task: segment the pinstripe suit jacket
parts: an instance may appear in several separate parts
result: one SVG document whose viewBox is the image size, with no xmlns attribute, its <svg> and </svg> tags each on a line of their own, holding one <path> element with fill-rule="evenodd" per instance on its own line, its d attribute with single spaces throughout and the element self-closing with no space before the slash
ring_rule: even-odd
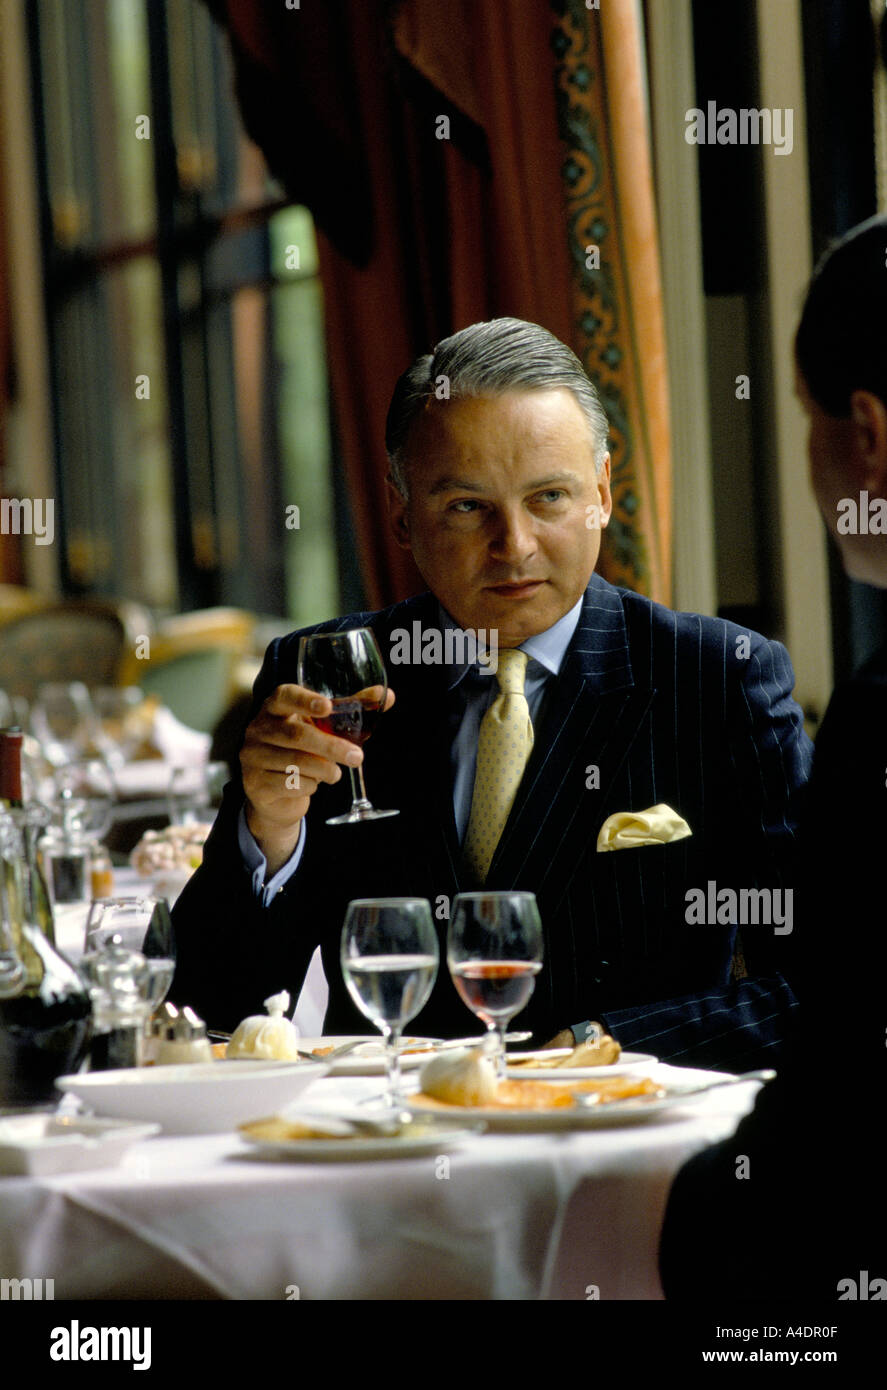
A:
<svg viewBox="0 0 887 1390">
<path fill-rule="evenodd" d="M 774 1058 L 795 1001 L 784 976 L 791 973 L 791 938 L 758 926 L 742 934 L 748 978 L 732 980 L 735 927 L 686 924 L 686 892 L 691 888 L 785 887 L 790 881 L 796 796 L 808 773 L 810 746 L 792 696 L 793 672 L 784 648 L 720 620 L 676 613 L 592 575 L 574 637 L 537 720 L 535 746 L 486 880 L 490 889 L 523 888 L 537 893 L 545 936 L 545 958 L 530 1005 L 514 1024 L 531 1028 L 539 1041 L 586 1018 L 601 1018 L 623 1045 L 697 1065 L 749 1066 Z M 366 1030 L 342 983 L 337 950 L 346 904 L 354 897 L 409 894 L 428 898 L 437 911 L 444 960 L 445 907 L 458 891 L 475 887 L 460 850 L 454 823 L 449 749 L 456 721 L 443 666 L 414 665 L 388 667 L 396 702 L 365 749 L 367 783 L 375 804 L 400 808 L 400 817 L 352 826 L 327 827 L 324 818 L 347 805 L 345 783 L 318 788 L 309 811 L 305 855 L 296 873 L 267 909 L 255 900 L 235 839 L 242 788 L 231 784 L 200 868 L 176 906 L 179 963 L 171 997 L 191 1003 L 216 1027 L 231 1027 L 283 986 L 297 993 L 314 947 L 321 944 L 330 990 L 327 1031 Z M 693 835 L 670 845 L 597 853 L 600 824 L 614 811 L 639 810 L 665 801 L 688 821 Z M 353 614 L 312 631 L 370 624 L 385 656 L 396 628 L 437 627 L 437 601 L 428 593 L 376 614 Z M 431 1000 L 410 1027 L 417 1032 L 457 1036 L 476 1026 L 442 967 Z M 254 691 L 257 705 L 281 682 L 295 680 L 299 635 L 295 633 L 270 645 Z"/>
</svg>

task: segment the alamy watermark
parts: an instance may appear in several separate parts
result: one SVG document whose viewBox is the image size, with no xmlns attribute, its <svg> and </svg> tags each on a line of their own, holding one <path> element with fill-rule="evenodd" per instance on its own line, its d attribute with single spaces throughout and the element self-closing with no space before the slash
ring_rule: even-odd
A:
<svg viewBox="0 0 887 1390">
<path fill-rule="evenodd" d="M 49 1354 L 52 1361 L 130 1361 L 134 1371 L 151 1369 L 151 1327 L 107 1327 L 81 1326 L 79 1320 L 72 1319 L 68 1327 L 58 1326 L 52 1329 Z"/>
<path fill-rule="evenodd" d="M 685 115 L 686 127 L 684 137 L 687 144 L 728 145 L 772 145 L 776 155 L 789 155 L 793 148 L 793 108 L 744 108 L 737 110 L 730 108 L 718 108 L 716 101 L 710 99 L 704 112 L 701 108 L 690 108 Z"/>
<path fill-rule="evenodd" d="M 837 504 L 838 517 L 836 527 L 837 533 L 843 535 L 887 535 L 887 499 L 878 497 L 870 498 L 868 491 L 864 490 L 859 494 L 858 499 L 850 497 L 840 499 Z"/>
<path fill-rule="evenodd" d="M 494 674 L 498 668 L 498 630 L 492 629 L 466 630 L 448 627 L 442 630 L 435 628 L 423 629 L 420 620 L 415 620 L 410 628 L 396 628 L 391 635 L 390 661 L 392 665 L 478 665 L 484 673 Z"/>
<path fill-rule="evenodd" d="M 54 1278 L 37 1278 L 33 1279 L 26 1277 L 24 1278 L 0 1279 L 0 1301 L 31 1301 L 54 1300 Z"/>
<path fill-rule="evenodd" d="M 54 498 L 3 498 L 0 502 L 0 532 L 4 535 L 31 535 L 37 545 L 48 545 L 54 542 Z"/>
<path fill-rule="evenodd" d="M 704 925 L 773 926 L 774 935 L 789 935 L 793 929 L 793 890 L 764 888 L 718 888 L 715 880 L 709 880 L 705 888 L 690 888 L 685 893 L 685 921 L 692 926 Z"/>
</svg>

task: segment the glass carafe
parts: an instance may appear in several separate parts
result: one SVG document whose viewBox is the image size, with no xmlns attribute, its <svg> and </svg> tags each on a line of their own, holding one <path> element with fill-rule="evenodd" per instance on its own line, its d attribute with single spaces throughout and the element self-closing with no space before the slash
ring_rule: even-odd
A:
<svg viewBox="0 0 887 1390">
<path fill-rule="evenodd" d="M 21 835 L 12 818 L 4 812 L 0 817 L 0 1109 L 52 1108 L 58 1098 L 54 1084 L 58 1076 L 75 1071 L 82 1059 L 89 1037 L 91 1006 L 88 991 L 75 969 L 58 953 L 29 913 L 23 873 L 24 857 Z M 17 961 L 21 966 L 21 978 L 16 981 Z"/>
</svg>

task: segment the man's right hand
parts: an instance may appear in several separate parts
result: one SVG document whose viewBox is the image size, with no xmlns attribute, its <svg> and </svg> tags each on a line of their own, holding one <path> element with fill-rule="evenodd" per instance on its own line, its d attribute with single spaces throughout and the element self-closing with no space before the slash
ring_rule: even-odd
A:
<svg viewBox="0 0 887 1390">
<path fill-rule="evenodd" d="M 356 768 L 363 760 L 362 750 L 348 741 L 323 732 L 312 723 L 312 717 L 331 713 L 332 701 L 296 684 L 283 684 L 274 689 L 248 727 L 240 757 L 246 802 L 246 819 L 249 830 L 267 860 L 267 874 L 270 878 L 291 856 L 299 840 L 302 819 L 320 782 L 335 784 L 343 776 L 340 763 Z M 394 703 L 394 694 L 387 692 L 386 710 Z"/>
</svg>

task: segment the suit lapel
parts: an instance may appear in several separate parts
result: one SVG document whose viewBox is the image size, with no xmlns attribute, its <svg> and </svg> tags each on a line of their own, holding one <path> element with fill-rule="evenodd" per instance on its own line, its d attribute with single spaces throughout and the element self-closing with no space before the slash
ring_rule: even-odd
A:
<svg viewBox="0 0 887 1390">
<path fill-rule="evenodd" d="M 606 796 L 656 693 L 649 685 L 635 680 L 631 665 L 624 612 L 620 594 L 597 576 L 591 577 L 577 628 L 554 686 L 512 811 L 490 866 L 487 883 L 492 889 L 528 885 L 538 893 L 554 882 L 565 892 L 580 851 L 600 826 Z M 587 781 L 598 782 L 599 792 L 589 787 Z"/>
<path fill-rule="evenodd" d="M 618 591 L 594 574 L 585 594 L 579 623 L 549 698 L 529 763 L 487 877 L 489 888 L 531 886 L 537 893 L 555 883 L 565 892 L 580 853 L 601 824 L 607 794 L 656 693 L 632 671 L 623 603 Z M 369 796 L 386 784 L 385 767 L 393 769 L 392 795 L 396 795 L 406 837 L 417 842 L 417 850 L 427 867 L 427 881 L 443 894 L 475 886 L 458 842 L 452 806 L 451 729 L 445 667 L 416 663 L 393 665 L 390 660 L 392 631 L 419 623 L 422 631 L 439 628 L 437 602 L 429 593 L 390 608 L 373 623 L 397 702 L 370 744 L 375 755 Z M 598 793 L 586 786 L 589 768 L 597 768 Z M 412 755 L 416 762 L 409 776 L 403 776 L 403 759 Z"/>
</svg>

